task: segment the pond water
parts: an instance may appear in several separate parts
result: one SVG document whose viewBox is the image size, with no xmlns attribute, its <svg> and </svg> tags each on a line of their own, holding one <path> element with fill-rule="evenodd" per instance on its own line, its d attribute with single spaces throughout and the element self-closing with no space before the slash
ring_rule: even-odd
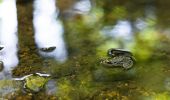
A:
<svg viewBox="0 0 170 100">
<path fill-rule="evenodd" d="M 35 25 L 35 21 L 31 21 L 35 17 L 33 13 L 36 9 L 33 4 L 33 1 L 17 0 L 17 4 L 18 36 L 18 48 L 14 48 L 15 53 L 18 51 L 16 58 L 12 59 L 15 56 L 5 56 L 7 57 L 11 57 L 8 63 L 12 63 L 17 66 L 12 71 L 12 78 L 3 76 L 3 77 L 0 81 L 0 99 L 19 100 L 97 100 L 170 100 L 170 39 L 170 15 L 168 10 L 170 6 L 170 1 L 166 0 L 163 1 L 159 0 L 125 0 L 127 1 L 114 0 L 57 0 L 56 6 L 58 7 L 58 16 L 57 20 L 61 22 L 60 25 L 45 23 L 40 27 L 41 23 Z M 134 60 L 134 65 L 130 68 L 127 69 L 122 67 L 123 65 L 119 67 L 108 66 L 100 62 L 105 59 L 108 64 L 113 64 L 112 56 L 110 58 L 107 51 L 111 48 L 122 49 L 120 50 L 129 51 L 132 53 Z M 15 43 L 17 39 L 17 35 L 5 36 L 9 39 L 0 38 L 8 43 Z M 64 32 L 63 37 L 60 35 L 51 35 L 50 33 L 56 30 L 54 29 L 61 30 L 57 32 Z M 0 43 L 0 51 L 5 50 L 5 45 Z M 46 46 L 51 48 L 40 48 L 45 41 Z M 6 59 L 2 55 L 4 54 L 0 52 L 0 59 Z M 46 32 L 43 34 L 34 35 L 41 31 Z M 51 41 L 53 45 L 57 43 L 56 47 L 51 47 Z M 1 70 L 3 62 L 1 60 L 0 64 Z M 8 48 L 9 55 L 11 54 L 11 50 Z M 44 7 L 45 11 L 50 6 Z M 40 26 L 39 31 L 35 28 Z M 47 27 L 51 30 L 42 29 Z M 50 53 L 56 50 L 58 52 Z M 13 38 L 15 42 L 11 42 Z M 115 58 L 117 62 L 120 60 Z M 4 70 L 8 67 L 4 66 Z M 43 39 L 41 41 L 37 39 Z M 53 27 L 56 25 L 57 28 Z M 7 25 L 11 23 L 10 21 Z"/>
</svg>

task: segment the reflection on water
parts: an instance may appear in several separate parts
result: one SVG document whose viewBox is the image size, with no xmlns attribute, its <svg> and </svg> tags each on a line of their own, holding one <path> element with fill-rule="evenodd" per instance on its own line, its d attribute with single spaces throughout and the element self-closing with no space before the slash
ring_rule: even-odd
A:
<svg viewBox="0 0 170 100">
<path fill-rule="evenodd" d="M 46 87 L 46 94 L 51 95 L 55 95 L 57 93 L 57 89 L 56 82 L 55 80 L 49 80 L 48 83 L 47 82 L 45 89 Z"/>
<path fill-rule="evenodd" d="M 165 89 L 169 91 L 170 89 L 170 78 L 166 78 L 164 83 L 165 87 Z"/>
<path fill-rule="evenodd" d="M 110 27 L 108 26 L 104 27 L 103 31 L 104 35 L 104 36 L 108 36 L 113 38 L 114 39 L 119 41 L 119 44 L 121 41 L 122 45 L 123 46 L 115 47 L 117 48 L 130 49 L 124 46 L 128 45 L 127 44 L 133 41 L 133 36 L 131 23 L 128 21 L 123 21 L 119 20 L 116 25 L 110 26 Z"/>
<path fill-rule="evenodd" d="M 39 100 L 53 100 L 57 99 L 62 100 L 143 100 L 170 100 L 170 69 L 169 65 L 170 55 L 170 49 L 169 14 L 166 10 L 169 8 L 170 2 L 167 0 L 164 1 L 158 0 L 133 1 L 127 0 L 123 2 L 119 0 L 58 0 L 58 1 L 55 7 L 55 0 L 36 0 L 33 2 L 27 2 L 21 1 L 17 3 L 18 13 L 20 49 L 18 54 L 20 61 L 19 65 L 12 71 L 13 75 L 13 80 L 0 80 L 0 96 L 6 99 L 24 99 L 29 100 L 34 99 Z M 100 63 L 100 59 L 109 58 L 106 51 L 111 48 L 121 48 L 131 51 L 136 60 L 136 61 L 133 67 L 129 69 L 124 69 L 121 67 L 107 67 L 101 64 Z M 46 83 L 43 77 L 28 77 L 36 73 L 51 74 L 50 80 Z M 14 80 L 15 79 L 23 79 L 24 81 L 27 76 L 26 82 L 28 87 L 34 90 L 35 86 L 36 93 L 32 91 L 23 91 L 23 85 L 21 80 Z M 62 64 L 55 60 L 59 60 L 67 58 Z M 68 13 L 64 13 L 70 9 L 75 11 Z M 74 13 L 78 11 L 77 10 L 84 13 Z M 32 18 L 33 20 L 33 25 L 34 29 L 32 29 Z M 30 10 L 33 5 L 34 11 Z M 5 48 L 0 51 L 5 52 Z M 10 36 L 15 39 L 16 36 Z M 34 37 L 36 43 L 34 45 Z M 67 55 L 66 48 L 67 47 L 68 54 Z"/>
<path fill-rule="evenodd" d="M 110 32 L 105 33 L 108 35 L 112 36 L 113 38 L 117 38 L 122 37 L 124 39 L 130 38 L 130 37 L 132 33 L 132 31 L 130 23 L 127 21 L 118 21 L 116 25 L 114 25 L 112 29 L 110 31 L 107 29 L 105 30 Z"/>
<path fill-rule="evenodd" d="M 4 47 L 3 48 L 0 52 L 0 60 L 4 62 L 3 63 L 5 67 L 4 71 L 9 71 L 13 70 L 11 68 L 16 66 L 18 63 L 17 50 L 18 52 L 17 47 L 17 40 L 18 42 L 17 35 L 17 15 L 16 4 L 15 0 L 7 0 L 3 1 L 0 5 L 0 45 Z M 8 16 L 13 16 L 11 17 Z M 7 9 L 9 10 L 6 10 Z"/>
<path fill-rule="evenodd" d="M 55 0 L 35 0 L 34 3 L 34 14 L 33 19 L 35 34 L 35 40 L 37 44 L 38 48 L 46 48 L 55 46 L 56 48 L 55 50 L 49 53 L 43 52 L 40 51 L 40 54 L 47 57 L 53 57 L 58 60 L 61 61 L 62 61 L 66 60 L 67 56 L 67 53 L 65 45 L 63 38 L 63 31 L 64 31 L 61 23 L 58 19 L 57 21 L 56 18 L 58 15 L 58 11 L 56 11 L 55 2 Z"/>
<path fill-rule="evenodd" d="M 143 20 L 139 18 L 140 19 L 137 19 L 135 24 L 136 28 L 140 30 L 141 31 L 147 27 L 147 23 Z"/>
<path fill-rule="evenodd" d="M 77 2 L 76 2 L 74 6 L 73 5 L 73 9 L 77 11 L 77 13 L 83 14 L 84 13 L 88 13 L 91 9 L 91 2 L 88 0 L 81 0 Z"/>
</svg>

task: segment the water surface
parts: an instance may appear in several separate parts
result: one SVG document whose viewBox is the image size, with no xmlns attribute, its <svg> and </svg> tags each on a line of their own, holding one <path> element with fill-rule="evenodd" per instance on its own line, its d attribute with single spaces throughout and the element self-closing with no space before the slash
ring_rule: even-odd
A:
<svg viewBox="0 0 170 100">
<path fill-rule="evenodd" d="M 22 77 L 26 75 L 37 73 L 43 73 L 50 74 L 51 78 L 49 82 L 41 91 L 34 93 L 36 92 L 27 91 L 23 90 L 23 85 L 21 81 L 8 80 L 1 80 L 0 87 L 0 94 L 2 98 L 31 100 L 33 99 L 40 100 L 84 100 L 84 99 L 91 100 L 170 100 L 170 49 L 169 45 L 170 45 L 169 11 L 170 1 L 166 0 L 163 1 L 159 0 L 145 0 L 141 1 L 137 0 L 130 1 L 130 0 L 123 1 L 117 0 L 90 0 L 92 5 L 86 5 L 91 8 L 78 7 L 76 7 L 82 3 L 77 3 L 73 0 L 68 1 L 66 0 L 58 0 L 58 7 L 60 10 L 58 19 L 63 23 L 64 33 L 64 38 L 68 54 L 68 58 L 64 63 L 52 58 L 41 56 L 38 51 L 39 50 L 34 41 L 34 32 L 32 20 L 33 18 L 32 10 L 33 12 L 32 2 L 27 2 L 18 0 L 17 4 L 18 20 L 19 52 L 18 51 L 19 63 L 12 72 L 14 77 Z M 130 70 L 125 70 L 122 68 L 108 68 L 100 64 L 100 59 L 107 57 L 107 50 L 111 48 L 119 48 L 131 51 L 136 59 L 136 64 Z M 7 82 L 9 85 L 5 86 Z M 79 8 L 82 10 L 76 10 Z"/>
</svg>

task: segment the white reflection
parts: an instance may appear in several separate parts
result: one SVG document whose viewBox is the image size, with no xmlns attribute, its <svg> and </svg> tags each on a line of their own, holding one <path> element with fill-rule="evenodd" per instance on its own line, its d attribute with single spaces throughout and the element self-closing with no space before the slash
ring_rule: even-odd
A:
<svg viewBox="0 0 170 100">
<path fill-rule="evenodd" d="M 76 12 L 81 14 L 86 13 L 88 13 L 91 9 L 91 4 L 90 0 L 81 0 L 77 2 L 76 3 L 73 8 L 75 11 L 76 9 Z"/>
<path fill-rule="evenodd" d="M 37 44 L 38 48 L 46 48 L 55 46 L 57 48 L 52 52 L 48 52 L 48 53 L 40 51 L 40 54 L 44 56 L 50 57 L 54 57 L 57 60 L 61 61 L 65 61 L 67 57 L 67 54 L 64 41 L 63 38 L 63 32 L 64 30 L 60 21 L 58 19 L 57 21 L 58 10 L 55 6 L 55 0 L 35 0 L 34 3 L 34 14 L 33 12 L 34 17 L 33 21 L 35 34 L 35 40 Z"/>
<path fill-rule="evenodd" d="M 147 26 L 147 24 L 144 20 L 140 19 L 137 19 L 135 23 L 136 28 L 140 30 L 140 31 L 144 30 Z"/>
<path fill-rule="evenodd" d="M 129 21 L 120 21 L 122 20 L 118 21 L 116 25 L 111 28 L 107 27 L 105 27 L 103 31 L 104 33 L 105 34 L 112 37 L 117 38 L 121 37 L 122 38 L 127 39 L 131 39 L 132 35 L 131 32 L 132 34 L 132 29 L 131 25 Z"/>
<path fill-rule="evenodd" d="M 0 52 L 0 60 L 3 61 L 4 65 L 4 71 L 7 72 L 11 70 L 13 66 L 14 67 L 17 66 L 18 62 L 17 51 L 17 40 L 18 42 L 17 37 L 17 13 L 16 4 L 16 0 L 3 0 L 0 4 L 0 45 L 4 47 Z"/>
<path fill-rule="evenodd" d="M 166 78 L 164 84 L 166 90 L 170 91 L 170 78 Z"/>
<path fill-rule="evenodd" d="M 56 80 L 49 80 L 46 85 L 45 88 L 46 88 L 45 91 L 46 89 L 46 94 L 51 95 L 55 95 L 57 92 L 57 85 L 56 87 L 57 83 L 56 85 Z"/>
</svg>

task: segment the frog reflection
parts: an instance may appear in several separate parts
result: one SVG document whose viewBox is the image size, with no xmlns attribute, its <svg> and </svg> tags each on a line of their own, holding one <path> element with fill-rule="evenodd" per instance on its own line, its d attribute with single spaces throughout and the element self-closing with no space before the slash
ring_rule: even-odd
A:
<svg viewBox="0 0 170 100">
<path fill-rule="evenodd" d="M 109 49 L 107 53 L 109 57 L 102 60 L 101 63 L 104 65 L 112 67 L 123 67 L 125 69 L 131 69 L 129 68 L 133 67 L 135 60 L 131 52 L 118 49 L 110 48 L 112 49 Z"/>
</svg>

